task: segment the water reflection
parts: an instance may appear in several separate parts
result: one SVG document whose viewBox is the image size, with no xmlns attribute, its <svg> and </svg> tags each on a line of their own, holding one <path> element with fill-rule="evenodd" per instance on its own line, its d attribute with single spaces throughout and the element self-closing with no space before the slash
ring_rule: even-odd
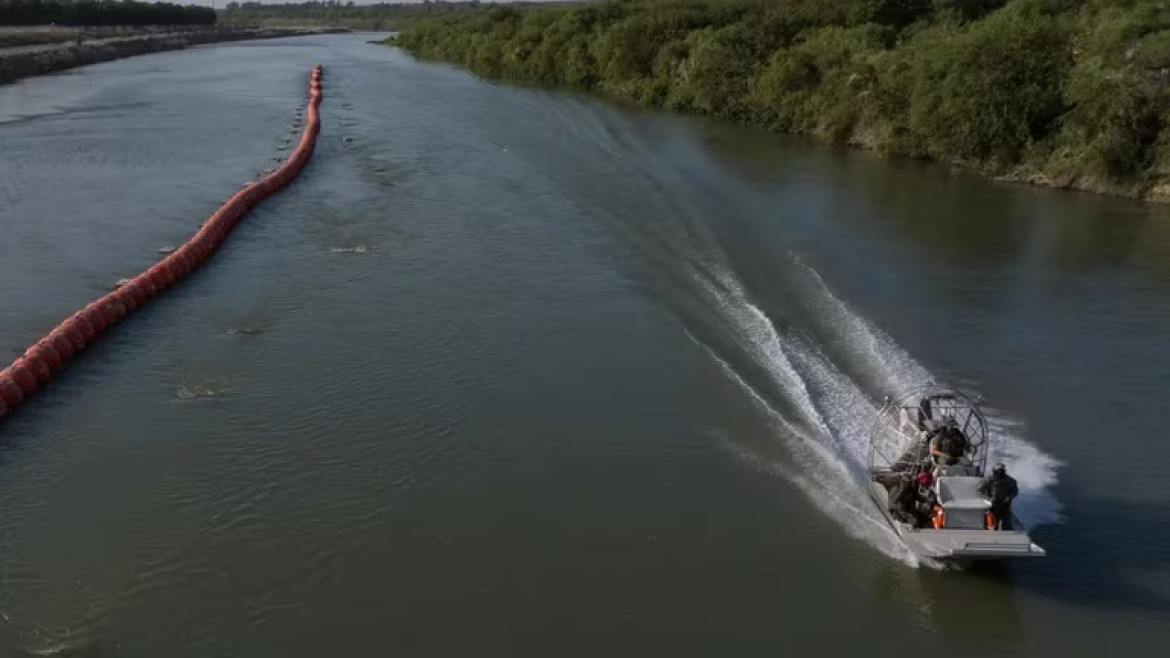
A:
<svg viewBox="0 0 1170 658">
<path fill-rule="evenodd" d="M 872 153 L 823 146 L 805 138 L 771 134 L 748 128 L 707 121 L 696 121 L 693 128 L 698 141 L 709 155 L 741 179 L 770 188 L 774 203 L 785 204 L 802 188 L 823 181 L 848 188 L 834 192 L 833 216 L 863 231 L 885 231 L 918 248 L 920 256 L 938 263 L 986 268 L 1033 260 L 1032 255 L 1044 254 L 1043 263 L 1068 270 L 1093 271 L 1131 266 L 1160 279 L 1170 276 L 1170 207 L 1158 204 L 994 182 L 935 164 L 904 160 L 885 160 Z"/>
<path fill-rule="evenodd" d="M 1062 218 L 1048 217 L 1049 221 L 1060 221 L 1060 230 L 1054 235 L 1056 243 L 1054 262 L 1065 269 L 1089 272 L 1129 267 L 1163 278 L 1170 275 L 1170 208 L 1117 200 L 1085 199 L 1083 195 L 1076 195 L 1076 202 L 1062 204 Z"/>
<path fill-rule="evenodd" d="M 892 566 L 875 572 L 871 585 L 872 603 L 882 609 L 898 611 L 902 617 L 914 619 L 919 627 L 958 645 L 987 649 L 1017 643 L 1023 636 L 1021 616 L 1013 583 L 1014 578 L 1011 566 L 990 563 L 971 566 L 966 571 L 922 569 L 912 570 Z"/>
<path fill-rule="evenodd" d="M 1170 503 L 1154 501 L 1145 502 L 1069 497 L 1067 507 L 1074 514 L 1067 524 L 1037 528 L 1035 534 L 1037 542 L 1053 548 L 1048 559 L 1020 573 L 1019 586 L 1045 596 L 1081 606 L 1147 612 L 1164 612 L 1170 609 L 1170 595 L 1143 581 L 1142 573 L 1165 569 L 1170 563 L 1170 535 L 1155 527 L 1170 514 Z"/>
</svg>

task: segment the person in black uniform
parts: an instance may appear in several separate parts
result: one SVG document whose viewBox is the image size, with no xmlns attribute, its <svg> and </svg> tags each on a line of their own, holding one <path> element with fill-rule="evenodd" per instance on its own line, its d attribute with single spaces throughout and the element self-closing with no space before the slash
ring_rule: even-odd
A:
<svg viewBox="0 0 1170 658">
<path fill-rule="evenodd" d="M 913 525 L 917 522 L 914 517 L 917 486 L 908 474 L 901 474 L 889 489 L 889 506 L 891 514 L 899 521 Z"/>
<path fill-rule="evenodd" d="M 979 486 L 979 493 L 989 499 L 991 503 L 990 512 L 993 518 L 994 524 L 993 529 L 1006 530 L 1013 530 L 1011 506 L 1013 500 L 1018 494 L 1018 486 L 1016 480 L 1007 474 L 1003 463 L 997 463 L 994 468 L 990 477 L 984 479 Z"/>
<path fill-rule="evenodd" d="M 929 487 L 933 480 L 929 472 L 923 471 L 913 478 L 906 474 L 901 475 L 890 488 L 889 497 L 891 514 L 898 520 L 917 528 L 927 527 L 930 521 L 930 511 L 933 507 L 933 501 Z"/>
<path fill-rule="evenodd" d="M 954 465 L 959 463 L 966 455 L 969 443 L 967 438 L 959 428 L 953 425 L 949 425 L 941 428 L 929 438 L 929 449 L 931 457 L 936 465 Z"/>
</svg>

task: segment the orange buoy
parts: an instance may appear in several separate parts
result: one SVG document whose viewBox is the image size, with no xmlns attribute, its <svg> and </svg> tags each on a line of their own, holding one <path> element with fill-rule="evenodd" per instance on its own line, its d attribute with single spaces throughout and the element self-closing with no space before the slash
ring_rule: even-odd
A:
<svg viewBox="0 0 1170 658">
<path fill-rule="evenodd" d="M 71 342 L 61 331 L 59 327 L 51 332 L 48 337 L 56 351 L 60 356 L 63 363 L 73 357 L 74 353 L 74 349 Z"/>
<path fill-rule="evenodd" d="M 38 384 L 37 379 L 23 358 L 17 359 L 8 369 L 9 374 L 13 381 L 21 388 L 23 395 L 27 396 L 36 390 Z"/>
<path fill-rule="evenodd" d="M 320 129 L 319 105 L 323 97 L 321 80 L 324 70 L 317 65 L 311 70 L 304 126 L 299 142 L 280 165 L 238 191 L 203 223 L 195 234 L 177 249 L 163 249 L 167 256 L 145 271 L 130 279 L 122 279 L 115 290 L 92 302 L 59 324 L 31 347 L 8 368 L 0 372 L 0 417 L 23 402 L 26 396 L 47 383 L 73 356 L 131 312 L 143 306 L 151 299 L 200 266 L 217 251 L 227 236 L 249 211 L 267 197 L 291 183 L 303 169 L 311 157 Z"/>
<path fill-rule="evenodd" d="M 110 310 L 115 318 L 115 323 L 124 318 L 130 311 L 122 300 L 120 296 L 111 294 L 103 298 L 104 302 L 104 306 Z"/>
<path fill-rule="evenodd" d="M 166 286 L 162 279 L 162 275 L 156 271 L 148 270 L 143 276 L 144 289 L 147 290 L 151 297 L 156 296 L 166 290 Z"/>
<path fill-rule="evenodd" d="M 87 345 L 95 339 L 98 333 L 82 312 L 80 312 L 70 317 L 70 321 L 81 336 L 83 341 L 82 347 Z"/>
<path fill-rule="evenodd" d="M 189 271 L 188 263 L 187 263 L 182 259 L 169 259 L 163 263 L 164 269 L 171 274 L 172 281 L 177 281 L 182 279 Z"/>
<path fill-rule="evenodd" d="M 5 404 L 8 409 L 12 409 L 21 404 L 24 399 L 24 394 L 23 390 L 13 378 L 9 370 L 0 371 L 0 398 Z"/>
<path fill-rule="evenodd" d="M 151 296 L 143 286 L 139 280 L 135 279 L 128 283 L 124 288 L 134 301 L 136 308 L 143 306 L 148 302 Z"/>
<path fill-rule="evenodd" d="M 96 335 L 103 333 L 112 323 L 110 319 L 104 311 L 101 299 L 88 305 L 81 310 L 78 314 L 85 317 L 92 327 Z"/>
<path fill-rule="evenodd" d="M 131 312 L 145 303 L 145 295 L 136 284 L 130 283 L 117 290 L 112 293 L 115 299 L 119 300 L 123 305 L 127 313 Z"/>
<path fill-rule="evenodd" d="M 194 243 L 189 243 L 174 254 L 180 261 L 184 262 L 186 268 L 188 272 L 192 271 L 198 267 L 205 258 L 204 254 L 199 253 L 199 249 Z"/>
<path fill-rule="evenodd" d="M 174 276 L 168 268 L 162 262 L 148 269 L 147 272 L 148 277 L 155 283 L 156 290 L 161 291 L 167 289 L 173 284 L 175 280 Z"/>
<path fill-rule="evenodd" d="M 76 322 L 72 317 L 64 321 L 57 329 L 69 340 L 74 350 L 74 354 L 76 354 L 84 349 L 88 343 L 79 329 Z"/>
<path fill-rule="evenodd" d="M 27 356 L 36 357 L 48 367 L 51 372 L 55 372 L 61 368 L 63 364 L 63 360 L 52 343 L 46 338 L 39 341 L 31 347 L 26 353 Z"/>
<path fill-rule="evenodd" d="M 123 287 L 113 293 L 116 299 L 122 303 L 127 313 L 131 312 L 138 308 L 139 304 L 135 299 L 132 293 L 125 287 Z"/>
<path fill-rule="evenodd" d="M 124 317 L 126 313 L 125 307 L 120 303 L 115 303 L 118 298 L 117 294 L 108 294 L 86 308 L 92 308 L 94 312 L 101 317 L 105 324 L 104 329 L 108 329 L 112 327 Z"/>
<path fill-rule="evenodd" d="M 185 274 L 188 273 L 196 267 L 197 262 L 193 255 L 193 250 L 189 246 L 185 246 L 182 251 L 176 252 L 174 255 L 175 261 L 179 263 Z"/>
<path fill-rule="evenodd" d="M 31 348 L 20 357 L 33 375 L 39 385 L 47 383 L 51 380 L 52 374 L 52 370 L 40 355 Z"/>
</svg>

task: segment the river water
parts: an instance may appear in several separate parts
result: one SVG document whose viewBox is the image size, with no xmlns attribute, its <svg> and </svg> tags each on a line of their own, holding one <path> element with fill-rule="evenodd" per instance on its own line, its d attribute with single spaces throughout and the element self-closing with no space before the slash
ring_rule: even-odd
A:
<svg viewBox="0 0 1170 658">
<path fill-rule="evenodd" d="M 779 655 L 794 648 L 829 655 L 1157 656 L 1170 639 L 1170 455 L 1164 399 L 1170 383 L 1170 210 L 1162 207 L 998 184 L 915 163 L 890 162 L 726 124 L 639 111 L 572 94 L 500 86 L 345 35 L 220 45 L 117 61 L 0 88 L 0 347 L 10 355 L 120 278 L 152 264 L 159 246 L 181 242 L 221 201 L 283 154 L 312 63 L 326 66 L 322 138 L 314 161 L 292 187 L 256 209 L 210 264 L 88 351 L 50 388 L 0 424 L 0 655 L 164 656 L 493 655 Z M 916 563 L 886 528 L 857 484 L 874 400 L 935 378 L 985 396 L 1000 457 L 1024 488 L 1016 508 L 1051 555 L 1041 562 L 957 572 Z"/>
</svg>

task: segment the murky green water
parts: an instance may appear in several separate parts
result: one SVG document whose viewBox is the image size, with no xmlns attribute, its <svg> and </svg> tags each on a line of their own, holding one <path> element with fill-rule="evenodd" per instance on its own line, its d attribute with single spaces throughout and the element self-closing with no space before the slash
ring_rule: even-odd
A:
<svg viewBox="0 0 1170 658">
<path fill-rule="evenodd" d="M 158 246 L 180 242 L 230 193 L 282 154 L 312 63 L 326 66 L 324 129 L 316 158 L 296 184 L 252 213 L 211 264 L 88 351 L 60 380 L 0 426 L 0 654 L 113 656 L 550 655 L 762 655 L 809 649 L 823 655 L 1155 655 L 1170 638 L 1170 496 L 1161 485 L 1170 454 L 1163 400 L 1170 376 L 1170 209 L 994 184 L 911 163 L 892 163 L 726 125 L 621 109 L 579 96 L 494 86 L 442 65 L 422 64 L 354 35 L 224 45 L 118 61 L 0 88 L 0 349 L 17 351 L 115 281 L 153 263 Z M 987 397 L 1000 452 L 1025 489 L 1017 508 L 1051 554 L 1045 562 L 959 574 L 914 565 L 854 482 L 875 399 L 930 378 L 962 384 Z"/>
</svg>

